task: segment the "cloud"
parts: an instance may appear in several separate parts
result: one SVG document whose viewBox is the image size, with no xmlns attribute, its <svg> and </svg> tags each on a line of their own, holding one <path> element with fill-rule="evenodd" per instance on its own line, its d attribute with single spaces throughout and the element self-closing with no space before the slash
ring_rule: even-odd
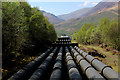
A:
<svg viewBox="0 0 120 80">
<path fill-rule="evenodd" d="M 35 6 L 31 5 L 32 8 Z"/>
<path fill-rule="evenodd" d="M 53 8 L 49 8 L 52 10 L 53 10 Z"/>
<path fill-rule="evenodd" d="M 85 1 L 83 5 L 86 6 L 91 2 L 89 1 Z"/>
<path fill-rule="evenodd" d="M 40 6 L 39 9 L 41 10 L 45 10 Z"/>
<path fill-rule="evenodd" d="M 81 4 L 80 4 L 76 6 L 78 6 L 79 7 L 83 5 Z"/>
<path fill-rule="evenodd" d="M 99 3 L 92 3 L 93 5 L 97 5 Z"/>
</svg>

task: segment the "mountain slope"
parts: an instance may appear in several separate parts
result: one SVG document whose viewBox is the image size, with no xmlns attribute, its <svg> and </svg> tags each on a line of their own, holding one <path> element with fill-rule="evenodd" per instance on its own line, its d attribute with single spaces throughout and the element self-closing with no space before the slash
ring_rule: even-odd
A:
<svg viewBox="0 0 120 80">
<path fill-rule="evenodd" d="M 107 2 L 103 2 L 103 5 L 102 2 L 99 3 L 99 4 L 94 7 L 88 12 L 84 14 L 85 15 L 80 18 L 72 19 L 71 19 L 61 23 L 55 25 L 56 27 L 57 34 L 60 35 L 63 33 L 69 35 L 70 35 L 74 32 L 80 29 L 84 23 L 93 23 L 97 25 L 101 18 L 107 17 L 108 18 L 111 20 L 116 19 L 114 18 L 118 18 L 118 5 L 115 3 L 109 2 L 105 3 Z"/>
<path fill-rule="evenodd" d="M 84 23 L 92 23 L 97 25 L 99 23 L 100 19 L 104 18 L 105 17 L 109 18 L 110 20 L 114 20 L 112 19 L 119 17 L 117 15 L 110 12 L 104 12 L 100 14 L 95 14 L 94 16 L 90 16 L 83 18 L 82 18 L 78 20 L 75 19 L 67 22 L 56 25 L 56 30 L 58 35 L 61 35 L 63 33 L 67 35 L 70 35 L 74 32 L 80 30 L 80 29 Z"/>
<path fill-rule="evenodd" d="M 40 11 L 44 13 L 42 14 L 48 19 L 51 24 L 57 24 L 64 21 L 65 20 L 60 19 L 56 16 L 54 14 L 48 13 L 44 11 Z"/>
<path fill-rule="evenodd" d="M 90 10 L 92 9 L 90 8 L 85 8 L 78 10 L 68 14 L 60 15 L 57 17 L 64 20 L 68 20 L 69 19 L 81 17 L 81 16 Z"/>
<path fill-rule="evenodd" d="M 116 2 L 102 2 L 104 1 L 101 2 L 94 7 L 89 11 L 82 16 L 85 16 L 94 15 L 94 14 L 103 12 L 116 5 Z"/>
</svg>

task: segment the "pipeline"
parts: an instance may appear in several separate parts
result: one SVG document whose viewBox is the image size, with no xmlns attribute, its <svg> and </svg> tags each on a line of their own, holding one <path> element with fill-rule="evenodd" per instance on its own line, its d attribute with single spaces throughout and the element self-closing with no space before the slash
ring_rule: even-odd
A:
<svg viewBox="0 0 120 80">
<path fill-rule="evenodd" d="M 50 53 L 49 55 L 45 60 L 38 68 L 29 79 L 30 80 L 39 80 L 43 78 L 43 76 L 45 73 L 50 64 L 50 63 L 52 60 L 54 56 L 54 55 L 56 52 L 58 48 L 57 47 L 52 51 L 51 55 Z"/>
<path fill-rule="evenodd" d="M 59 51 L 58 55 L 56 59 L 56 62 L 53 68 L 53 71 L 50 77 L 50 80 L 61 80 L 62 74 L 62 54 L 63 48 L 61 47 Z"/>
<path fill-rule="evenodd" d="M 89 63 L 99 71 L 100 71 L 103 76 L 105 76 L 105 78 L 109 79 L 107 80 L 111 80 L 115 79 L 120 80 L 119 75 L 120 77 L 120 74 L 119 74 L 115 71 L 109 66 L 108 66 L 97 59 L 93 57 L 90 55 L 89 55 L 85 52 L 76 46 L 74 48 L 86 59 Z"/>
<path fill-rule="evenodd" d="M 69 51 L 67 47 L 65 47 L 65 49 L 66 55 L 65 53 L 66 57 L 66 61 L 68 70 L 68 73 L 70 80 L 76 79 L 74 80 L 82 80 L 82 78 L 79 72 L 76 67 L 76 64 L 74 62 L 72 57 L 71 56 Z"/>
<path fill-rule="evenodd" d="M 78 64 L 78 66 L 79 64 L 82 70 L 86 75 L 88 78 L 88 79 L 92 79 L 95 80 L 100 79 L 105 80 L 104 77 L 102 77 L 90 64 L 78 53 L 75 49 L 74 50 L 72 46 L 70 46 L 71 51 L 73 56 L 74 56 L 74 58 Z"/>
<path fill-rule="evenodd" d="M 9 78 L 8 80 L 26 80 L 26 76 L 30 76 L 32 74 L 30 74 L 32 69 L 33 72 L 34 70 L 34 69 L 40 65 L 44 59 L 48 56 L 50 52 L 53 48 L 52 46 L 51 48 L 46 51 L 46 52 L 42 54 L 37 58 L 33 61 L 29 63 L 22 69 L 21 69 Z"/>
</svg>

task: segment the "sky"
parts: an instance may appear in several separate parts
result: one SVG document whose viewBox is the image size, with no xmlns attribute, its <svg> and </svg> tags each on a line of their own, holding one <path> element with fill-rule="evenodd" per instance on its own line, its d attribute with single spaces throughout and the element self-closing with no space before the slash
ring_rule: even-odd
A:
<svg viewBox="0 0 120 80">
<path fill-rule="evenodd" d="M 31 6 L 32 7 L 37 7 L 41 10 L 43 10 L 47 12 L 51 13 L 57 16 L 59 15 L 71 13 L 72 12 L 83 8 L 92 7 L 98 4 L 101 0 L 93 0 L 95 1 L 91 0 L 88 1 L 84 0 L 82 3 L 82 0 L 77 2 L 71 1 L 65 1 L 67 2 L 63 1 L 64 2 L 60 1 L 62 2 L 57 2 L 57 0 L 56 1 L 52 0 L 51 1 L 50 3 L 50 0 L 46 1 L 48 0 L 44 1 L 40 0 L 42 1 L 28 1 L 28 2 Z"/>
</svg>

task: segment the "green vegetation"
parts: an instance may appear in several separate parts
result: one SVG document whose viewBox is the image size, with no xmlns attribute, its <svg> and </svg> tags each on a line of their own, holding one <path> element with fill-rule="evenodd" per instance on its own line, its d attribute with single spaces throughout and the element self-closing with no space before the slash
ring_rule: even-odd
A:
<svg viewBox="0 0 120 80">
<path fill-rule="evenodd" d="M 120 29 L 120 26 L 117 25 L 120 24 L 117 20 L 112 20 L 111 22 L 108 18 L 104 18 L 100 21 L 99 25 L 96 26 L 93 24 L 92 23 L 88 24 L 85 23 L 81 28 L 80 30 L 74 33 L 72 37 L 73 37 L 73 40 L 75 40 L 79 43 L 86 45 L 95 44 L 100 45 L 98 44 L 103 44 L 103 43 L 107 45 L 105 46 L 110 46 L 115 49 L 120 50 L 120 44 L 119 46 L 120 42 L 119 40 L 120 38 L 120 33 L 118 29 L 119 27 Z"/>
<path fill-rule="evenodd" d="M 38 8 L 31 8 L 31 6 L 26 2 L 2 2 L 2 44 L 3 62 L 3 69 L 7 71 L 8 71 L 9 75 L 8 77 L 7 73 L 3 74 L 3 78 L 10 77 L 14 72 L 23 67 L 24 66 L 20 63 L 30 62 L 28 60 L 31 56 L 35 56 L 38 52 L 42 51 L 49 47 L 50 44 L 56 41 L 56 33 L 54 29 L 54 26 L 51 24 L 49 22 L 43 15 Z M 21 60 L 25 59 L 24 61 L 24 62 Z M 27 61 L 26 58 L 27 58 L 28 58 Z"/>
</svg>

